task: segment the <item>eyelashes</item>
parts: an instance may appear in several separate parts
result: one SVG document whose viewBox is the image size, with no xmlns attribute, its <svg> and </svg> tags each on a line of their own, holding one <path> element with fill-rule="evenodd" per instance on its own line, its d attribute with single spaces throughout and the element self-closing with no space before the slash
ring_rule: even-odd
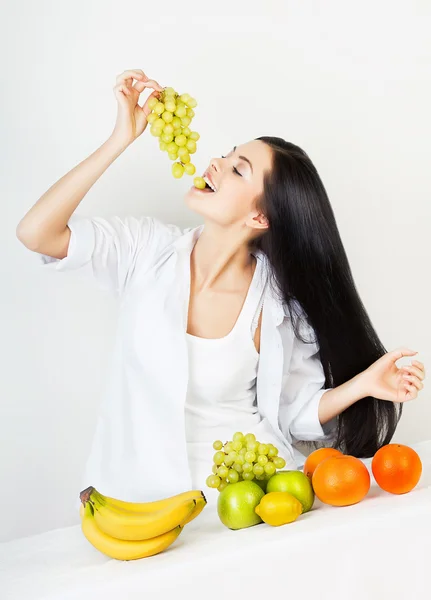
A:
<svg viewBox="0 0 431 600">
<path fill-rule="evenodd" d="M 242 177 L 242 176 L 235 167 L 232 168 L 233 172 L 234 172 L 238 175 Z M 227 158 L 224 156 L 222 156 L 222 158 Z"/>
</svg>

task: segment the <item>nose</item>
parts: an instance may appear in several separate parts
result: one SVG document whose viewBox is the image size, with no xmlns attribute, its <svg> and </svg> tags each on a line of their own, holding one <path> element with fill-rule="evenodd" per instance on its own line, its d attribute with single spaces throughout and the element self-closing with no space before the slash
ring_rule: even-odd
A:
<svg viewBox="0 0 431 600">
<path fill-rule="evenodd" d="M 212 170 L 216 173 L 219 173 L 220 171 L 219 159 L 217 158 L 213 158 L 212 160 L 211 158 L 209 169 L 211 172 Z"/>
</svg>

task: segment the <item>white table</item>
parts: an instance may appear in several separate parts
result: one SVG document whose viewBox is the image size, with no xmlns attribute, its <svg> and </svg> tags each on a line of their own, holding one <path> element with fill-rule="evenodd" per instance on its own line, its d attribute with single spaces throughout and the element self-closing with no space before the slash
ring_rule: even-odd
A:
<svg viewBox="0 0 431 600">
<path fill-rule="evenodd" d="M 218 518 L 214 504 L 209 504 L 195 521 L 188 525 L 175 543 L 162 554 L 138 561 L 122 562 L 108 559 L 89 544 L 82 534 L 79 526 L 64 528 L 6 543 L 0 545 L 0 599 L 5 600 L 66 600 L 87 598 L 108 600 L 161 599 L 188 596 L 202 600 L 237 597 L 242 599 L 291 598 L 298 600 L 344 600 L 431 599 L 431 440 L 413 445 L 423 461 L 423 474 L 420 482 L 412 492 L 402 495 L 392 495 L 381 490 L 374 481 L 370 468 L 371 459 L 362 460 L 370 470 L 372 486 L 368 495 L 361 503 L 347 507 L 333 507 L 324 505 L 316 498 L 313 509 L 293 523 L 276 528 L 261 524 L 244 530 L 232 531 L 224 527 Z"/>
</svg>

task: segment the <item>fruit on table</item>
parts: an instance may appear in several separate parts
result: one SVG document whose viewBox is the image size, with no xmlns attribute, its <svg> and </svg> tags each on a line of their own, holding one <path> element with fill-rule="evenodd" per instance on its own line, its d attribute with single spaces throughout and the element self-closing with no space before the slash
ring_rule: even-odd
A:
<svg viewBox="0 0 431 600">
<path fill-rule="evenodd" d="M 184 528 L 179 524 L 173 529 L 162 534 L 154 538 L 133 541 L 118 539 L 108 535 L 99 529 L 94 518 L 94 510 L 91 503 L 87 502 L 84 508 L 81 527 L 84 534 L 87 539 L 94 547 L 107 556 L 120 560 L 133 560 L 152 556 L 161 552 L 167 548 L 175 541 Z"/>
<path fill-rule="evenodd" d="M 286 492 L 292 495 L 301 503 L 304 513 L 310 511 L 314 503 L 315 496 L 310 479 L 301 471 L 297 470 L 289 470 L 287 471 L 280 471 L 270 478 L 267 483 L 266 490 L 267 493 L 276 492 Z"/>
<path fill-rule="evenodd" d="M 324 447 L 314 451 L 307 458 L 304 464 L 303 471 L 306 476 L 311 480 L 314 471 L 318 464 L 327 458 L 334 456 L 339 456 L 344 454 L 341 451 L 334 448 L 328 448 Z"/>
<path fill-rule="evenodd" d="M 261 517 L 264 522 L 272 526 L 279 526 L 293 522 L 303 513 L 303 507 L 300 501 L 291 494 L 287 492 L 270 492 L 263 497 L 259 505 L 255 508 L 255 512 Z"/>
<path fill-rule="evenodd" d="M 127 560 L 149 556 L 160 552 L 173 542 L 186 524 L 197 517 L 206 505 L 205 495 L 199 490 L 190 490 L 174 496 L 154 502 L 140 503 L 127 502 L 105 496 L 91 486 L 80 493 L 82 505 L 80 511 L 82 522 L 82 529 L 85 536 L 97 549 L 111 557 Z"/>
<path fill-rule="evenodd" d="M 210 488 L 217 488 L 220 492 L 225 489 L 226 485 L 244 481 L 257 481 L 265 492 L 267 480 L 274 475 L 277 469 L 282 469 L 286 464 L 285 458 L 278 456 L 279 450 L 272 444 L 264 444 L 258 441 L 253 433 L 244 434 L 236 431 L 231 441 L 224 443 L 219 439 L 214 442 L 213 447 L 216 451 L 213 457 L 213 474 L 208 476 L 206 483 Z"/>
<path fill-rule="evenodd" d="M 256 506 L 260 503 L 265 494 L 263 490 L 253 481 L 242 481 L 234 484 L 227 485 L 224 490 L 220 492 L 217 503 L 217 509 L 218 515 L 222 523 L 227 527 L 234 530 L 250 527 L 262 522 L 261 518 L 255 511 Z"/>
<path fill-rule="evenodd" d="M 395 494 L 401 494 L 409 492 L 415 487 L 421 478 L 422 470 L 422 462 L 417 452 L 409 446 L 398 444 L 388 444 L 381 447 L 375 454 L 371 463 L 371 469 L 374 477 L 378 485 L 385 491 Z"/>
<path fill-rule="evenodd" d="M 191 162 L 190 155 L 196 152 L 197 148 L 196 142 L 200 139 L 200 134 L 190 129 L 191 122 L 195 114 L 194 109 L 197 105 L 197 101 L 187 93 L 179 94 L 171 86 L 163 89 L 158 98 L 154 97 L 149 101 L 148 105 L 152 112 L 147 116 L 147 120 L 150 125 L 150 133 L 154 136 L 159 138 L 159 149 L 167 153 L 170 159 L 175 161 L 172 166 L 172 175 L 176 178 L 181 178 L 184 174 L 193 175 L 196 171 L 195 165 Z"/>
<path fill-rule="evenodd" d="M 334 456 L 326 459 L 317 466 L 312 477 L 312 486 L 317 497 L 324 503 L 336 506 L 346 506 L 360 502 L 367 495 L 371 484 L 369 471 L 361 460 L 351 455 L 344 455 L 340 456 Z"/>
</svg>

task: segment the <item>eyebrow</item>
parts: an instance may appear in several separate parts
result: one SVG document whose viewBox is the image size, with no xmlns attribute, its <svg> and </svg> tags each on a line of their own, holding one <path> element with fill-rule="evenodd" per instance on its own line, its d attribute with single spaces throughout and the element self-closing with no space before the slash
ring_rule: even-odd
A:
<svg viewBox="0 0 431 600">
<path fill-rule="evenodd" d="M 249 159 L 244 156 L 239 156 L 239 158 L 247 162 L 250 166 L 252 172 L 253 174 L 253 169 L 252 164 Z M 235 151 L 237 147 L 235 146 L 234 146 L 232 151 L 235 152 Z"/>
</svg>

